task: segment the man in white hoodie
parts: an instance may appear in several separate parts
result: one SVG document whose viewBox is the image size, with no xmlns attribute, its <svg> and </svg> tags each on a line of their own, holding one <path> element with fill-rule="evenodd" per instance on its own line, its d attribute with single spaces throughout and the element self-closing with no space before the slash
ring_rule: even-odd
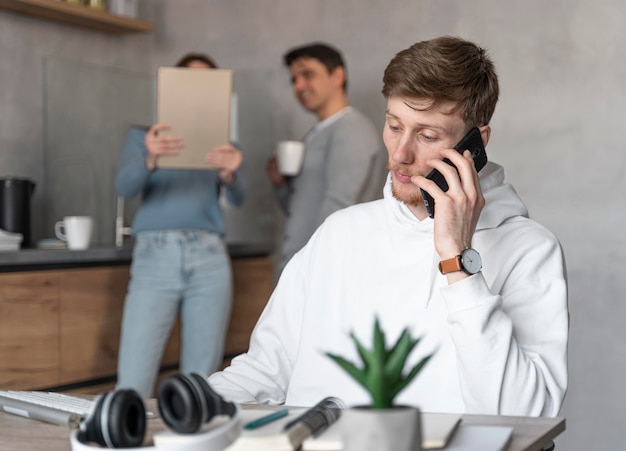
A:
<svg viewBox="0 0 626 451">
<path fill-rule="evenodd" d="M 370 403 L 367 393 L 324 353 L 329 352 L 359 361 L 348 332 L 352 332 L 369 347 L 375 316 L 379 318 L 388 340 L 393 342 L 407 326 L 413 336 L 424 337 L 411 356 L 409 364 L 435 352 L 420 374 L 400 395 L 395 402 L 420 406 L 424 411 L 506 415 L 555 416 L 559 412 L 567 387 L 567 357 L 568 323 L 566 272 L 561 247 L 552 232 L 528 218 L 527 210 L 511 186 L 504 182 L 504 169 L 491 161 L 477 174 L 469 151 L 460 154 L 452 148 L 470 129 L 477 126 L 486 146 L 491 132 L 489 124 L 500 92 L 493 63 L 481 47 L 459 38 L 443 37 L 418 43 L 398 53 L 385 70 L 383 93 L 388 101 L 383 138 L 388 151 L 389 172 L 383 199 L 350 207 L 332 214 L 287 266 L 252 335 L 248 352 L 234 359 L 230 367 L 209 377 L 209 384 L 232 401 L 311 406 L 326 396 L 338 396 L 350 405 Z M 425 177 L 435 167 L 445 176 L 449 189 L 446 193 Z M 437 206 L 434 219 L 429 218 L 420 189 L 432 194 Z M 482 263 L 471 265 L 467 259 L 482 259 Z M 442 162 L 447 157 L 459 170 Z"/>
</svg>

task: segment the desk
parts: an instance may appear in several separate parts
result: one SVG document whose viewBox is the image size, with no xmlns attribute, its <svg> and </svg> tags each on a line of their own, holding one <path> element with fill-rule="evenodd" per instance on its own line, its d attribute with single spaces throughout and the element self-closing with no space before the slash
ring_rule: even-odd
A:
<svg viewBox="0 0 626 451">
<path fill-rule="evenodd" d="M 70 451 L 69 432 L 66 428 L 23 418 L 18 416 L 0 412 L 0 450 L 5 451 Z M 496 425 L 513 426 L 513 437 L 507 451 L 539 451 L 541 447 L 548 443 L 565 430 L 565 419 L 561 417 L 553 418 L 541 418 L 477 415 L 464 415 L 461 424 L 484 425 Z M 160 419 L 148 420 L 148 431 L 149 435 L 164 429 L 164 424 Z M 156 412 L 156 403 L 153 399 L 148 402 L 148 409 Z"/>
<path fill-rule="evenodd" d="M 461 425 L 492 425 L 513 426 L 512 440 L 506 451 L 539 451 L 553 440 L 557 436 L 565 430 L 565 418 L 561 417 L 552 418 L 540 417 L 542 418 L 530 417 L 498 416 L 479 415 L 463 415 Z"/>
</svg>

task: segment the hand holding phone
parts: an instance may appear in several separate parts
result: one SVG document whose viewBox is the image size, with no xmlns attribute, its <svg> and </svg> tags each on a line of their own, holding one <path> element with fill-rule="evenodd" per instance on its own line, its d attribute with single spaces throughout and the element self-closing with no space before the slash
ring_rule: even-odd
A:
<svg viewBox="0 0 626 451">
<path fill-rule="evenodd" d="M 473 127 L 459 142 L 454 148 L 461 154 L 466 150 L 470 150 L 477 173 L 487 164 L 487 157 L 480 132 L 479 128 Z M 434 169 L 425 177 L 435 182 L 442 191 L 447 192 L 449 188 L 444 176 L 436 169 Z M 430 217 L 434 219 L 435 207 L 435 203 L 434 199 L 429 193 L 420 188 L 425 205 Z M 450 160 L 446 158 L 443 161 L 456 168 Z"/>
</svg>

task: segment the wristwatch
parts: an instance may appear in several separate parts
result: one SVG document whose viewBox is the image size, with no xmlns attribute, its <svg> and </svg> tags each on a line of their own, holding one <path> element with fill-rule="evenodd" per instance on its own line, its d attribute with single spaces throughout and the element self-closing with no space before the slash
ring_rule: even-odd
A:
<svg viewBox="0 0 626 451">
<path fill-rule="evenodd" d="M 441 261 L 438 266 L 442 275 L 453 272 L 462 271 L 470 275 L 478 273 L 482 267 L 482 261 L 478 252 L 471 248 L 467 248 L 459 255 L 455 257 Z"/>
</svg>

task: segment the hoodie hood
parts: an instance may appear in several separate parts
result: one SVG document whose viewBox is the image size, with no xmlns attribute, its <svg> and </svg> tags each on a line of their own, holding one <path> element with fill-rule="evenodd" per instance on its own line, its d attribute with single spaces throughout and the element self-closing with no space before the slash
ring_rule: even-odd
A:
<svg viewBox="0 0 626 451">
<path fill-rule="evenodd" d="M 504 181 L 505 176 L 503 167 L 493 162 L 489 162 L 479 173 L 480 183 L 485 200 L 485 206 L 482 211 L 477 225 L 477 230 L 494 228 L 511 218 L 517 216 L 528 217 L 528 210 L 512 186 Z M 401 226 L 424 232 L 431 231 L 433 226 L 433 221 L 430 217 L 421 221 L 415 217 L 405 204 L 394 198 L 391 191 L 391 177 L 389 173 L 383 191 L 385 201 L 396 219 Z"/>
<path fill-rule="evenodd" d="M 517 216 L 528 217 L 527 209 L 511 185 L 504 183 L 504 169 L 495 163 L 489 162 L 479 173 L 480 184 L 485 198 L 485 205 L 479 219 L 476 230 L 495 228 L 510 218 Z M 394 198 L 391 189 L 391 176 L 389 173 L 383 190 L 384 200 L 397 225 L 414 233 L 433 233 L 434 221 L 429 216 L 422 221 L 415 217 L 406 205 Z M 434 292 L 437 288 L 447 285 L 445 277 L 440 275 L 437 268 L 440 258 L 436 252 L 433 243 L 430 258 L 429 283 L 422 285 L 424 292 L 424 308 L 428 308 Z"/>
<path fill-rule="evenodd" d="M 516 216 L 528 217 L 528 211 L 525 205 L 516 192 L 512 185 L 504 182 L 505 176 L 503 167 L 493 162 L 488 162 L 479 175 L 481 187 L 485 198 L 485 206 L 480 216 L 477 226 L 477 230 L 496 228 L 505 221 Z"/>
</svg>

